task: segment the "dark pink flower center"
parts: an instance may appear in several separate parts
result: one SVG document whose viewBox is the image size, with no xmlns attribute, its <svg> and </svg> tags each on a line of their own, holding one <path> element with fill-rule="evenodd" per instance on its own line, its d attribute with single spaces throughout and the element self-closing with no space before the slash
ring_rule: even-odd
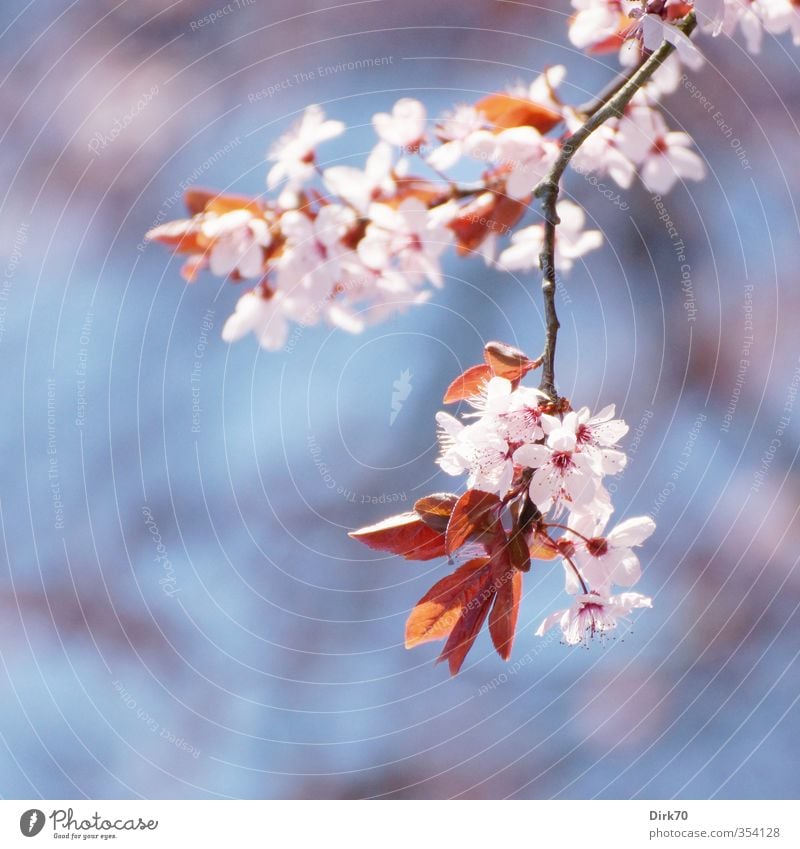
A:
<svg viewBox="0 0 800 849">
<path fill-rule="evenodd" d="M 554 452 L 552 459 L 552 464 L 558 469 L 564 471 L 570 468 L 573 464 L 572 456 L 571 452 Z"/>
<path fill-rule="evenodd" d="M 605 538 L 600 537 L 589 539 L 586 543 L 587 550 L 593 557 L 600 557 L 604 555 L 608 552 L 608 544 Z"/>
<path fill-rule="evenodd" d="M 420 238 L 417 233 L 413 233 L 408 236 L 408 249 L 415 251 L 422 251 L 423 246 Z"/>
</svg>

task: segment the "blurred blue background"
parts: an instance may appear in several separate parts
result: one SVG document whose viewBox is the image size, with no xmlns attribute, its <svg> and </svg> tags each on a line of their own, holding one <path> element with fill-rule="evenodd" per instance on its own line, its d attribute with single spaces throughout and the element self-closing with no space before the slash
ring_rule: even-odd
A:
<svg viewBox="0 0 800 849">
<path fill-rule="evenodd" d="M 431 115 L 564 61 L 570 68 L 565 97 L 581 103 L 613 76 L 614 57 L 587 58 L 567 45 L 566 3 L 365 1 L 337 5 L 301 0 L 233 2 L 214 24 L 197 24 L 224 2 L 34 2 L 6 4 L 1 40 L 0 350 L 3 368 L 0 582 L 0 795 L 15 798 L 242 797 L 797 798 L 799 783 L 798 438 L 800 363 L 797 208 L 800 95 L 796 50 L 771 38 L 755 59 L 734 42 L 702 39 L 709 64 L 690 78 L 734 130 L 738 148 L 685 89 L 665 100 L 669 124 L 692 133 L 711 171 L 705 183 L 677 187 L 663 202 L 686 247 L 687 279 L 656 205 L 639 184 L 622 195 L 631 208 L 623 212 L 575 174 L 566 187 L 606 236 L 606 245 L 563 281 L 557 375 L 563 394 L 594 407 L 613 402 L 630 425 L 630 466 L 614 483 L 618 518 L 650 512 L 659 528 L 645 549 L 642 588 L 655 602 L 624 638 L 584 651 L 533 637 L 540 618 L 563 601 L 559 569 L 541 563 L 528 577 L 512 662 L 503 666 L 483 634 L 455 680 L 434 663 L 436 644 L 406 653 L 401 642 L 406 613 L 447 566 L 376 557 L 345 535 L 453 482 L 437 472 L 434 418 L 444 386 L 495 337 L 537 353 L 543 340 L 538 284 L 447 255 L 447 285 L 429 303 L 355 337 L 319 326 L 294 335 L 290 352 L 266 354 L 251 337 L 229 348 L 218 335 L 239 293 L 208 275 L 189 287 L 179 277 L 180 260 L 141 239 L 152 224 L 180 216 L 185 185 L 258 193 L 263 190 L 265 150 L 311 101 L 352 128 L 322 152 L 332 161 L 360 156 L 371 146 L 370 116 L 406 94 L 423 98 Z M 412 393 L 390 425 L 392 384 L 408 369 Z M 358 71 L 336 65 L 379 58 Z M 268 88 L 313 71 L 313 80 Z"/>
</svg>

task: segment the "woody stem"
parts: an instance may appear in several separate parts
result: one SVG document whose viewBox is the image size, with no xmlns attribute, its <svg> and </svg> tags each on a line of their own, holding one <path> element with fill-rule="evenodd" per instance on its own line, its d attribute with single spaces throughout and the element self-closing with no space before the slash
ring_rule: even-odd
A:
<svg viewBox="0 0 800 849">
<path fill-rule="evenodd" d="M 623 77 L 619 85 L 614 84 L 609 88 L 605 100 L 601 99 L 583 124 L 564 141 L 555 163 L 534 190 L 534 195 L 540 199 L 544 223 L 544 236 L 539 262 L 543 278 L 542 285 L 545 313 L 545 342 L 540 389 L 554 401 L 558 398 L 555 386 L 554 365 L 557 336 L 560 325 L 555 304 L 556 284 L 555 263 L 556 229 L 559 222 L 557 207 L 561 179 L 573 156 L 592 133 L 610 119 L 621 117 L 625 108 L 634 96 L 649 80 L 675 48 L 671 43 L 665 41 L 659 48 L 651 53 L 632 74 Z M 675 26 L 688 37 L 698 24 L 695 15 L 692 11 Z"/>
</svg>

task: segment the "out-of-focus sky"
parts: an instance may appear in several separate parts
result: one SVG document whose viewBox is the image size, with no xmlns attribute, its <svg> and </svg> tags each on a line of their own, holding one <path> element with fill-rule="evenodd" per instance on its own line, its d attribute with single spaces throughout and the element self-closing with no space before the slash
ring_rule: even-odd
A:
<svg viewBox="0 0 800 849">
<path fill-rule="evenodd" d="M 566 186 L 607 241 L 563 281 L 557 379 L 565 396 L 594 407 L 614 402 L 631 427 L 629 468 L 615 481 L 617 516 L 652 514 L 659 528 L 644 550 L 642 589 L 655 600 L 623 638 L 584 651 L 534 637 L 536 625 L 562 598 L 558 568 L 541 563 L 528 575 L 512 663 L 503 665 L 483 634 L 457 679 L 434 663 L 436 645 L 406 652 L 401 641 L 407 611 L 448 566 L 374 557 L 345 534 L 454 483 L 437 470 L 434 418 L 444 386 L 495 337 L 537 352 L 543 335 L 537 282 L 448 256 L 445 287 L 426 304 L 354 337 L 325 327 L 304 329 L 288 352 L 266 353 L 251 338 L 229 347 L 218 334 L 239 293 L 208 275 L 189 287 L 179 278 L 180 261 L 141 239 L 152 223 L 180 216 L 185 184 L 257 194 L 264 190 L 265 150 L 311 101 L 352 128 L 324 151 L 332 159 L 361 155 L 371 144 L 370 116 L 406 94 L 424 99 L 431 115 L 562 62 L 570 68 L 564 96 L 580 103 L 613 76 L 614 57 L 588 58 L 567 44 L 567 3 L 364 1 L 336 5 L 294 0 L 173 3 L 33 0 L 4 7 L 0 46 L 2 202 L 0 209 L 0 355 L 4 373 L 0 519 L 0 795 L 19 798 L 240 797 L 797 798 L 799 762 L 798 441 L 800 366 L 797 191 L 800 186 L 798 55 L 789 42 L 769 38 L 755 59 L 738 42 L 702 40 L 707 66 L 687 77 L 716 107 L 703 110 L 686 85 L 664 103 L 669 124 L 692 133 L 710 170 L 705 183 L 678 187 L 662 201 L 686 246 L 688 282 L 654 201 L 639 184 L 624 192 L 625 212 L 574 174 Z M 392 424 L 392 384 L 408 369 L 412 392 Z M 734 147 L 712 115 L 718 112 L 739 143 Z M 357 71 L 345 63 L 381 59 Z"/>
</svg>

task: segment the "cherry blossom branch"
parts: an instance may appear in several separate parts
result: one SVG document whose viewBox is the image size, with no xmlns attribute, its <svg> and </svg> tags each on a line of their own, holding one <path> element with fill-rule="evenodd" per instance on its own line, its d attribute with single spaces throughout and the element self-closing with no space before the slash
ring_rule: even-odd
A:
<svg viewBox="0 0 800 849">
<path fill-rule="evenodd" d="M 632 68 L 622 74 L 617 75 L 606 87 L 602 92 L 583 105 L 579 107 L 577 111 L 587 119 L 591 117 L 605 105 L 624 86 L 630 81 L 633 76 L 641 67 L 644 62 L 648 60 L 646 56 Z"/>
<path fill-rule="evenodd" d="M 612 85 L 605 101 L 600 104 L 577 130 L 563 142 L 559 155 L 549 172 L 534 190 L 534 195 L 541 200 L 544 220 L 544 237 L 539 262 L 543 277 L 542 287 L 545 310 L 546 333 L 540 389 L 554 400 L 558 398 L 555 386 L 554 365 L 557 337 L 560 326 L 555 303 L 556 284 L 555 267 L 556 230 L 560 221 L 556 210 L 562 177 L 574 155 L 591 134 L 610 119 L 621 117 L 625 108 L 640 89 L 651 79 L 653 75 L 675 49 L 675 44 L 665 40 L 659 48 L 651 53 L 633 74 L 625 78 L 620 86 Z M 687 38 L 698 24 L 693 11 L 675 26 Z"/>
</svg>

